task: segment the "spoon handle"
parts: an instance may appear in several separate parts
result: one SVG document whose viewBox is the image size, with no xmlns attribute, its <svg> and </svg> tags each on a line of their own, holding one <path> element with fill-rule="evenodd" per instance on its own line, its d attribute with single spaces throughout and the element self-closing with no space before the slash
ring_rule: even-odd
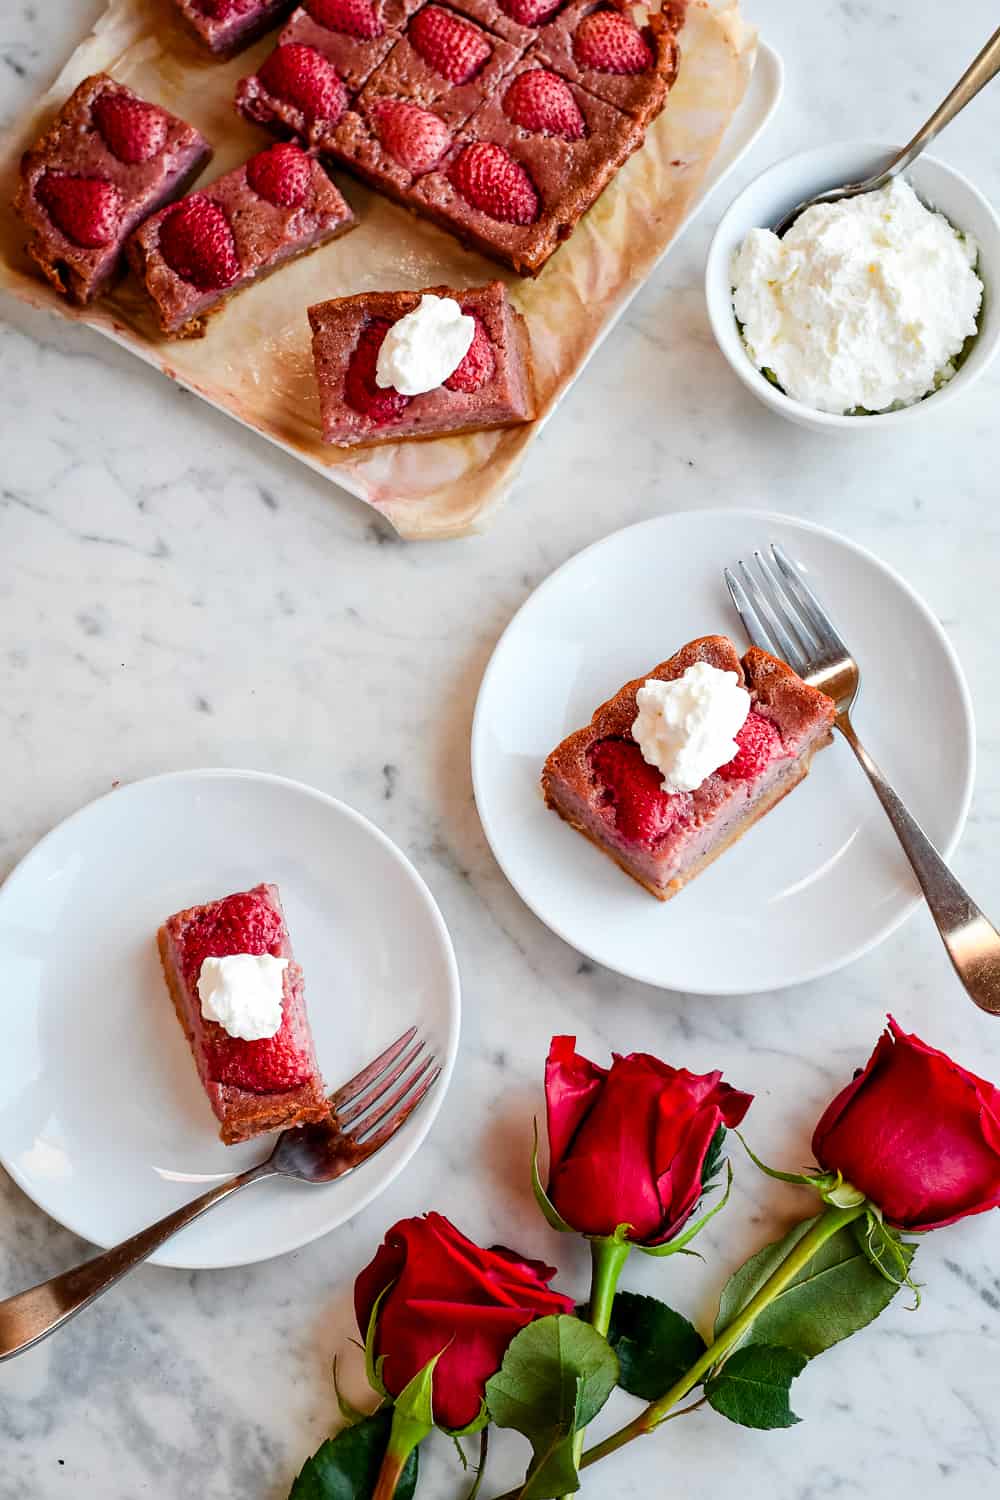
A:
<svg viewBox="0 0 1000 1500">
<path fill-rule="evenodd" d="M 54 1332 L 108 1290 L 124 1276 L 143 1262 L 170 1237 L 212 1208 L 252 1182 L 274 1175 L 275 1169 L 266 1162 L 222 1183 L 106 1252 L 39 1285 L 0 1301 L 0 1362 L 24 1352 Z"/>
<path fill-rule="evenodd" d="M 926 147 L 1000 70 L 1000 29 L 998 29 L 951 91 L 903 150 L 891 167 L 891 175 L 895 176 L 906 169 Z"/>
</svg>

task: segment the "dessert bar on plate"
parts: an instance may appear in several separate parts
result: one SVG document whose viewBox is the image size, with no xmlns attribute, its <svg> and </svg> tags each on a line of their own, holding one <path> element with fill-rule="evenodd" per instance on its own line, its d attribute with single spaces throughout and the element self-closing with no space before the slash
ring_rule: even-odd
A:
<svg viewBox="0 0 1000 1500">
<path fill-rule="evenodd" d="M 228 1145 L 271 1131 L 323 1120 L 329 1112 L 306 1012 L 302 973 L 294 957 L 277 887 L 262 883 L 251 890 L 175 913 L 159 928 L 158 943 L 163 970 L 179 1021 L 188 1039 L 204 1089 L 220 1124 L 220 1137 Z M 260 985 L 272 981 L 280 997 L 280 1018 L 272 1034 L 265 1035 L 268 1025 L 246 1025 L 247 1016 L 231 1001 L 245 999 L 239 986 L 251 985 L 250 1003 L 259 1022 Z M 230 989 L 226 1010 L 219 1003 L 219 986 Z M 204 1014 L 213 1008 L 226 1019 L 226 1025 Z M 253 1038 L 233 1034 L 228 1029 L 257 1032 Z M 237 970 L 227 971 L 224 960 L 239 960 Z"/>
<path fill-rule="evenodd" d="M 804 778 L 816 750 L 829 743 L 836 707 L 828 697 L 805 683 L 784 663 L 754 647 L 741 659 L 733 643 L 723 636 L 709 636 L 692 642 L 643 677 L 631 681 L 595 712 L 589 725 L 566 738 L 547 758 L 541 779 L 546 803 L 655 896 L 666 901 L 703 870 Z M 711 772 L 692 790 L 666 791 L 660 769 L 646 760 L 633 732 L 638 726 L 637 695 L 648 682 L 678 683 L 698 663 L 733 675 L 749 695 L 749 713 L 735 738 L 736 754 Z"/>
<path fill-rule="evenodd" d="M 644 27 L 638 27 L 627 11 L 605 0 L 569 0 L 543 29 L 537 48 L 537 57 L 567 79 L 583 87 L 647 125 L 661 111 L 677 73 L 679 55 L 673 11 L 651 11 Z"/>
<path fill-rule="evenodd" d="M 195 128 L 102 73 L 87 77 L 67 100 L 41 138 L 22 156 L 15 210 L 33 233 L 26 249 L 54 287 L 75 302 L 85 305 L 108 290 L 124 266 L 124 247 L 129 235 L 141 221 L 186 189 L 211 155 L 210 145 Z"/>
<path fill-rule="evenodd" d="M 244 49 L 270 28 L 278 25 L 294 6 L 296 0 L 172 0 L 178 11 L 201 42 L 217 57 L 229 57 Z"/>
<path fill-rule="evenodd" d="M 420 291 L 369 292 L 328 301 L 308 309 L 325 442 L 344 447 L 410 438 L 430 438 L 531 421 L 536 411 L 531 352 L 525 320 L 512 308 L 504 283 L 495 281 L 483 286 L 461 290 L 440 286 Z M 476 323 L 470 347 L 453 372 L 438 386 L 411 397 L 377 384 L 376 369 L 381 345 L 393 324 L 413 313 L 427 296 L 452 299 Z"/>
<path fill-rule="evenodd" d="M 355 222 L 353 213 L 320 164 L 294 143 L 284 142 L 259 153 L 244 164 L 144 222 L 128 245 L 129 261 L 154 304 L 163 333 L 175 337 L 199 337 L 204 333 L 207 318 L 228 298 L 293 259 L 351 229 Z"/>
</svg>

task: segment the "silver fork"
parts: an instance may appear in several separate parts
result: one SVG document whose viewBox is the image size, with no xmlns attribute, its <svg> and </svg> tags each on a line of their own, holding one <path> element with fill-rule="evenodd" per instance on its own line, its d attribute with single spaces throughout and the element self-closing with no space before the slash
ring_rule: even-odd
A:
<svg viewBox="0 0 1000 1500">
<path fill-rule="evenodd" d="M 724 577 L 735 607 L 753 644 L 781 658 L 809 683 L 833 698 L 837 708 L 836 725 L 864 769 L 893 826 L 917 878 L 955 970 L 974 1003 L 989 1014 L 1000 1015 L 1000 935 L 967 894 L 858 738 L 849 715 L 860 690 L 860 668 L 803 576 L 801 568 L 776 544 L 770 545 L 771 562 L 755 550 L 756 575 L 740 560 L 736 573 L 725 567 Z"/>
<path fill-rule="evenodd" d="M 404 1125 L 436 1083 L 442 1071 L 413 1026 L 329 1098 L 330 1120 L 283 1131 L 268 1159 L 226 1181 L 108 1251 L 43 1283 L 0 1302 L 0 1362 L 21 1353 L 56 1331 L 146 1259 L 174 1234 L 248 1185 L 279 1175 L 311 1183 L 329 1183 L 352 1171 L 384 1147 Z"/>
</svg>

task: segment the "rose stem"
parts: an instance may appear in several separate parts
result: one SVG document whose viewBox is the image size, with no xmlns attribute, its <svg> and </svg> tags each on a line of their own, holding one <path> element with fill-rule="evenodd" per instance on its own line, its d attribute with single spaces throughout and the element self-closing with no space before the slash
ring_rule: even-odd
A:
<svg viewBox="0 0 1000 1500">
<path fill-rule="evenodd" d="M 413 1449 L 432 1431 L 429 1426 L 413 1418 L 397 1406 L 393 1409 L 392 1428 L 372 1500 L 393 1500 L 399 1482 Z"/>
<path fill-rule="evenodd" d="M 632 1247 L 627 1241 L 609 1237 L 591 1238 L 592 1275 L 588 1319 L 595 1330 L 603 1336 L 607 1336 L 619 1279 Z M 578 1467 L 582 1457 L 586 1429 L 581 1429 L 574 1436 L 574 1456 Z"/>
<path fill-rule="evenodd" d="M 586 1452 L 581 1459 L 581 1467 L 585 1468 L 637 1438 L 652 1432 L 660 1423 L 680 1414 L 670 1412 L 739 1341 L 759 1315 L 809 1263 L 825 1242 L 846 1225 L 863 1216 L 866 1207 L 862 1204 L 848 1208 L 828 1207 L 741 1312 L 726 1328 L 684 1376 L 660 1398 L 646 1407 L 635 1420 Z M 496 1500 L 517 1500 L 523 1486 L 499 1496 Z"/>
<path fill-rule="evenodd" d="M 764 1309 L 779 1296 L 801 1271 L 805 1269 L 824 1243 L 846 1225 L 864 1215 L 864 1204 L 846 1208 L 828 1207 L 746 1306 L 728 1325 L 690 1369 L 658 1400 L 648 1405 L 636 1419 L 588 1451 L 582 1458 L 581 1467 L 586 1467 L 620 1448 L 632 1440 L 653 1431 L 668 1415 L 671 1409 L 688 1394 L 739 1341 Z"/>
</svg>

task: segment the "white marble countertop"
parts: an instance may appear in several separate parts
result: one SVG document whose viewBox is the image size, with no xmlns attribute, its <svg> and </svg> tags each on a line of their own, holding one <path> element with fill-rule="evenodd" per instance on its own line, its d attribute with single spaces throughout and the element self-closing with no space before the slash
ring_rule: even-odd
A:
<svg viewBox="0 0 1000 1500">
<path fill-rule="evenodd" d="M 832 525 L 883 555 L 927 598 L 956 644 L 976 701 L 980 761 L 972 815 L 954 864 L 986 909 L 1000 910 L 994 843 L 1000 812 L 1000 709 L 995 666 L 1000 619 L 995 434 L 1000 372 L 939 421 L 846 446 L 793 429 L 755 403 L 715 353 L 699 280 L 705 249 L 728 187 L 668 257 L 538 442 L 507 507 L 484 538 L 406 547 L 367 510 L 93 335 L 6 303 L 0 342 L 0 877 L 54 822 L 111 785 L 169 768 L 222 763 L 278 771 L 336 793 L 376 820 L 413 858 L 443 905 L 465 974 L 465 1029 L 459 1072 L 428 1144 L 403 1182 L 346 1228 L 291 1257 L 243 1271 L 191 1274 L 146 1268 L 57 1337 L 0 1371 L 0 1499 L 284 1500 L 293 1473 L 335 1421 L 329 1359 L 350 1333 L 351 1280 L 394 1218 L 436 1206 L 484 1242 L 500 1237 L 563 1263 L 563 1283 L 585 1287 L 584 1255 L 547 1231 L 532 1205 L 524 1167 L 525 1123 L 539 1103 L 541 1063 L 551 1033 L 574 1030 L 590 1054 L 641 1047 L 757 1091 L 752 1135 L 763 1154 L 805 1161 L 815 1113 L 871 1047 L 885 1010 L 989 1077 L 1000 1078 L 1000 1029 L 967 1004 L 923 911 L 877 951 L 833 978 L 774 996 L 719 1002 L 651 991 L 585 964 L 520 905 L 488 853 L 473 807 L 466 752 L 472 707 L 485 661 L 515 608 L 554 566 L 607 531 L 671 508 L 767 504 Z M 745 1500 L 808 1500 L 829 1495 L 943 1500 L 993 1491 L 1000 1462 L 1000 1339 L 995 1216 L 932 1235 L 920 1253 L 925 1304 L 913 1314 L 898 1300 L 875 1328 L 815 1362 L 795 1390 L 801 1427 L 757 1435 L 704 1412 L 601 1466 L 586 1494 L 721 1494 L 736 1474 Z M 901 135 L 926 114 L 996 24 L 991 0 L 893 6 L 850 0 L 822 7 L 748 0 L 748 8 L 788 63 L 785 105 L 731 190 L 780 154 L 834 137 Z M 629 1279 L 706 1318 L 724 1272 L 801 1210 L 795 1193 L 739 1165 L 734 1203 L 708 1234 L 709 1265 L 634 1263 Z M 43 88 L 101 7 L 98 0 L 42 6 L 8 0 L 0 14 L 0 110 L 13 113 Z M 0 1172 L 0 1295 L 72 1265 L 88 1247 L 50 1222 Z M 1000 201 L 996 88 L 951 128 L 939 152 Z M 442 1500 L 465 1492 L 449 1444 L 436 1440 L 421 1495 Z M 495 1479 L 514 1478 L 514 1445 L 499 1444 Z"/>
</svg>

